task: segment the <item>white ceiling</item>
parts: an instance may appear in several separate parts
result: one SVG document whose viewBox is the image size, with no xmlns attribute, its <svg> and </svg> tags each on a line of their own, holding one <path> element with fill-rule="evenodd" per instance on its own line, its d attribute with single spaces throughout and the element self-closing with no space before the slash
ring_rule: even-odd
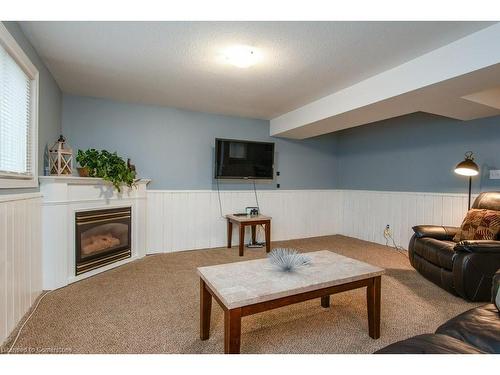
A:
<svg viewBox="0 0 500 375">
<path fill-rule="evenodd" d="M 500 110 L 500 87 L 495 87 L 477 92 L 461 97 L 464 99 Z"/>
<path fill-rule="evenodd" d="M 22 29 L 47 65 L 63 92 L 81 95 L 103 97 L 132 102 L 156 104 L 193 110 L 258 118 L 271 119 L 309 103 L 324 96 L 353 85 L 370 77 L 395 67 L 492 24 L 487 22 L 20 22 Z M 246 44 L 258 48 L 263 55 L 263 62 L 246 70 L 219 64 L 216 60 L 220 50 L 232 44 Z"/>
<path fill-rule="evenodd" d="M 405 63 L 314 101 L 270 120 L 270 135 L 294 138 L 306 138 L 378 121 L 415 112 L 426 112 L 465 121 L 474 119 L 500 115 L 500 89 L 500 22 L 425 54 Z"/>
</svg>

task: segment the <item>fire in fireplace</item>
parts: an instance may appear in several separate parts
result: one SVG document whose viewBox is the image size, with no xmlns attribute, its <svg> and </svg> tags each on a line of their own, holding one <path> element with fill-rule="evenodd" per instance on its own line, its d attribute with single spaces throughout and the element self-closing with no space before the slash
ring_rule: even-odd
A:
<svg viewBox="0 0 500 375">
<path fill-rule="evenodd" d="M 108 264 L 122 260 L 131 257 L 131 207 L 118 208 L 76 212 L 75 215 L 75 239 L 76 263 L 75 274 L 78 275 Z"/>
</svg>

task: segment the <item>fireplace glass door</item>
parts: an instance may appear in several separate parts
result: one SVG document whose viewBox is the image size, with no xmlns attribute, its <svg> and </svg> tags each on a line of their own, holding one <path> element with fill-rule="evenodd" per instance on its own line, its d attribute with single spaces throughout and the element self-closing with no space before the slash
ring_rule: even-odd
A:
<svg viewBox="0 0 500 375">
<path fill-rule="evenodd" d="M 111 209 L 77 212 L 75 218 L 76 228 L 75 232 L 76 236 L 75 242 L 76 256 L 76 275 L 86 272 L 123 259 L 131 257 L 131 208 L 129 207 Z"/>
</svg>

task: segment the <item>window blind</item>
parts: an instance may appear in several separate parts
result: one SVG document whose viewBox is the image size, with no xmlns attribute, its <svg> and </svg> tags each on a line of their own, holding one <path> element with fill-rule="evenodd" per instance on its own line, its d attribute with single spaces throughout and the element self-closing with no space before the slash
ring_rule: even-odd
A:
<svg viewBox="0 0 500 375">
<path fill-rule="evenodd" d="M 31 124 L 31 80 L 28 76 L 4 48 L 0 44 L 0 175 L 8 176 L 31 177 L 33 173 L 32 169 Z"/>
</svg>

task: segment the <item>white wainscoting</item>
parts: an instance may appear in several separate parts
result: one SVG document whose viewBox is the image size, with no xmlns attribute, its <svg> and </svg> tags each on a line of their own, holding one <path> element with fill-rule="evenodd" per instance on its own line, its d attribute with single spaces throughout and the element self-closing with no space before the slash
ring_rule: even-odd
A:
<svg viewBox="0 0 500 375">
<path fill-rule="evenodd" d="M 337 223 L 338 233 L 348 236 L 382 244 L 386 243 L 383 232 L 386 225 L 390 224 L 396 244 L 406 249 L 413 233 L 412 226 L 423 224 L 459 226 L 467 211 L 468 198 L 466 194 L 428 193 L 422 192 L 395 192 L 348 190 L 337 190 L 337 201 L 342 203 L 339 207 L 339 219 Z"/>
<path fill-rule="evenodd" d="M 272 240 L 282 240 L 336 234 L 340 234 L 382 244 L 386 243 L 383 233 L 386 224 L 390 224 L 396 244 L 406 249 L 410 238 L 413 233 L 412 226 L 420 224 L 450 225 L 459 226 L 467 210 L 467 194 L 461 194 L 348 190 L 266 190 L 257 192 L 262 213 L 273 216 L 272 227 Z M 220 216 L 217 192 L 207 190 L 179 191 L 147 190 L 147 223 L 147 253 L 157 253 L 226 246 L 226 222 Z M 255 206 L 255 197 L 253 191 L 220 191 L 224 214 L 243 211 L 245 206 Z M 233 244 L 237 239 L 235 230 L 233 236 Z"/>
<path fill-rule="evenodd" d="M 5 340 L 42 291 L 41 227 L 41 193 L 28 194 L 0 195 L 0 343 Z"/>
<path fill-rule="evenodd" d="M 226 220 L 221 217 L 217 192 L 208 190 L 181 191 L 147 190 L 147 253 L 171 252 L 185 250 L 226 246 Z M 334 223 L 340 223 L 336 208 L 340 206 L 335 190 L 267 190 L 257 192 L 261 212 L 272 217 L 272 240 L 281 240 L 334 234 L 338 231 Z M 256 206 L 254 191 L 220 191 L 223 214 L 245 211 L 246 206 Z M 236 228 L 233 232 L 233 245 L 237 240 Z M 259 231 L 259 238 L 263 239 L 263 232 Z"/>
</svg>

